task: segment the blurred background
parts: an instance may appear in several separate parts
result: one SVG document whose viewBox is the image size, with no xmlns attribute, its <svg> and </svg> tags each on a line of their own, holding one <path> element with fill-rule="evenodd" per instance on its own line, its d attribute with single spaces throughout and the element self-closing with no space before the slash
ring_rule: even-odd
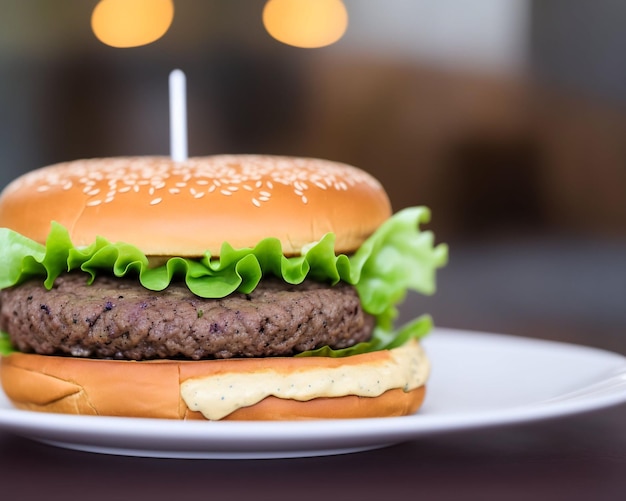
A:
<svg viewBox="0 0 626 501">
<path fill-rule="evenodd" d="M 626 1 L 611 0 L 344 0 L 349 26 L 338 42 L 319 48 L 297 48 L 274 39 L 262 23 L 266 0 L 175 0 L 172 24 L 161 38 L 143 47 L 119 48 L 106 45 L 95 36 L 90 21 L 99 0 L 0 0 L 0 187 L 25 171 L 57 162 L 79 158 L 124 155 L 169 154 L 167 76 L 173 68 L 182 68 L 187 76 L 190 156 L 224 153 L 268 153 L 320 157 L 354 164 L 376 175 L 387 188 L 395 209 L 423 203 L 432 209 L 431 231 L 450 245 L 450 264 L 439 274 L 438 293 L 430 299 L 409 295 L 401 317 L 429 310 L 439 326 L 492 331 L 575 342 L 626 352 L 626 29 Z"/>
</svg>

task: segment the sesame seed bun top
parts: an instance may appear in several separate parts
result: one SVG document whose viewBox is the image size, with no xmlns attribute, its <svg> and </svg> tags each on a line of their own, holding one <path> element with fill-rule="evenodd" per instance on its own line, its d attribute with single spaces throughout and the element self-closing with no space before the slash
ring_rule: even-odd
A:
<svg viewBox="0 0 626 501">
<path fill-rule="evenodd" d="M 329 232 L 336 233 L 336 252 L 353 252 L 392 213 L 388 197 L 379 182 L 362 170 L 343 164 L 317 159 L 247 155 L 221 155 L 217 156 L 191 158 L 184 162 L 173 162 L 169 157 L 127 157 L 80 160 L 58 164 L 27 173 L 9 184 L 0 195 L 0 226 L 12 229 L 40 243 L 44 243 L 53 220 L 66 226 L 75 246 L 89 245 L 100 235 L 113 242 L 125 242 L 137 246 L 148 256 L 201 256 L 207 251 L 217 257 L 224 241 L 236 248 L 253 246 L 265 237 L 279 238 L 286 255 L 298 255 L 306 245 L 316 241 Z"/>
</svg>

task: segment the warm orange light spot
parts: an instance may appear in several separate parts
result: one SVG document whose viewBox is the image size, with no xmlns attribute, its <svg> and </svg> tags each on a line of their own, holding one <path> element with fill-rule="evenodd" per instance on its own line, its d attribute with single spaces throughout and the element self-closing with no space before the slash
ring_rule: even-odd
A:
<svg viewBox="0 0 626 501">
<path fill-rule="evenodd" d="M 269 0 L 263 9 L 263 20 L 265 28 L 272 37 L 288 45 L 305 48 L 316 48 L 329 45 L 339 40 L 346 31 L 348 23 L 348 16 L 346 8 L 341 0 Z"/>
<path fill-rule="evenodd" d="M 173 0 L 101 0 L 94 9 L 91 20 L 92 29 L 99 40 L 108 45 L 119 48 L 140 46 L 156 41 L 166 33 L 172 22 L 174 14 Z"/>
</svg>

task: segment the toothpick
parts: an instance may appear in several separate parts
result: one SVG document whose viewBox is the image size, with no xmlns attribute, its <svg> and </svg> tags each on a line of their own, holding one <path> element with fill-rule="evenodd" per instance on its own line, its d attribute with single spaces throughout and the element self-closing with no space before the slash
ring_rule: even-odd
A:
<svg viewBox="0 0 626 501">
<path fill-rule="evenodd" d="M 186 78 L 184 72 L 179 69 L 174 69 L 169 76 L 169 96 L 170 118 L 170 152 L 172 159 L 176 162 L 183 162 L 187 160 L 188 156 L 187 133 L 186 87 Z"/>
</svg>

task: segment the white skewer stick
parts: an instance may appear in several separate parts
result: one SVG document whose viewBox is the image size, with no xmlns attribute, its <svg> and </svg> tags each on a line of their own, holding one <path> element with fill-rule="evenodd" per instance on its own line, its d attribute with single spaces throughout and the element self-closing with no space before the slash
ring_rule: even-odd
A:
<svg viewBox="0 0 626 501">
<path fill-rule="evenodd" d="M 169 76 L 169 95 L 170 117 L 170 150 L 172 159 L 176 162 L 182 162 L 187 160 L 188 156 L 187 133 L 186 87 L 186 78 L 183 71 L 176 69 L 171 72 Z"/>
</svg>

